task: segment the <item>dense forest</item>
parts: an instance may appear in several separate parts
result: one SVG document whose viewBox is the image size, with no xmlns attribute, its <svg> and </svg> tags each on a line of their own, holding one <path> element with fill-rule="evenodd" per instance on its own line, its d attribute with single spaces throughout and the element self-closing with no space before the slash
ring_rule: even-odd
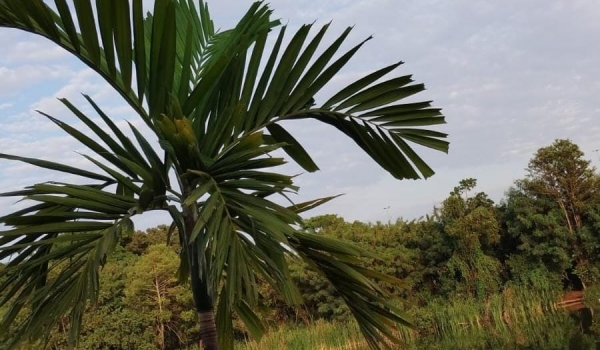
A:
<svg viewBox="0 0 600 350">
<path fill-rule="evenodd" d="M 383 287 L 393 293 L 416 325 L 415 329 L 406 331 L 403 339 L 422 348 L 446 348 L 453 345 L 439 346 L 441 341 L 471 342 L 469 348 L 495 348 L 509 346 L 513 348 L 583 348 L 595 346 L 595 332 L 600 330 L 594 323 L 578 321 L 578 314 L 564 316 L 555 305 L 566 290 L 584 290 L 585 301 L 592 309 L 597 298 L 600 272 L 600 176 L 585 158 L 578 146 L 568 140 L 557 140 L 552 145 L 539 149 L 528 164 L 526 177 L 515 182 L 499 203 L 494 203 L 485 192 L 477 192 L 477 179 L 464 179 L 452 190 L 447 198 L 430 213 L 419 219 L 380 223 L 348 222 L 333 214 L 306 219 L 303 229 L 353 242 L 359 250 L 372 252 L 372 258 L 365 259 L 364 264 L 392 277 Z M 99 301 L 85 313 L 79 349 L 185 349 L 197 345 L 199 329 L 190 289 L 177 283 L 179 241 L 176 234 L 170 236 L 166 225 L 144 231 L 136 231 L 121 239 L 117 250 L 102 269 Z M 304 298 L 304 304 L 300 311 L 287 306 L 264 281 L 259 281 L 261 306 L 260 314 L 274 331 L 283 325 L 302 327 L 325 321 L 337 324 L 350 324 L 351 316 L 344 302 L 324 278 L 290 255 L 292 275 Z M 66 320 L 47 339 L 50 349 L 66 349 L 68 324 Z M 236 322 L 236 334 L 240 343 L 252 336 L 240 323 Z M 534 321 L 540 328 L 528 334 L 526 325 Z M 9 298 L 11 291 L 2 290 L 0 296 Z M 487 329 L 481 338 L 474 329 Z M 556 335 L 551 335 L 551 327 L 559 327 Z M 459 339 L 461 332 L 468 332 L 469 336 Z"/>
</svg>

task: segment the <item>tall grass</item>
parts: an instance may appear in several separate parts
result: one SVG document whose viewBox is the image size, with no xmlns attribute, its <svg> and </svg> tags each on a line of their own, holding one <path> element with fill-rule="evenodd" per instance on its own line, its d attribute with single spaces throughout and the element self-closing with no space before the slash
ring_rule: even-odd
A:
<svg viewBox="0 0 600 350">
<path fill-rule="evenodd" d="M 356 350 L 365 349 L 366 345 L 358 328 L 355 323 L 328 322 L 320 320 L 314 323 L 309 327 L 295 327 L 291 326 L 283 327 L 270 332 L 259 342 L 251 341 L 237 345 L 236 349 L 245 350 L 259 350 L 268 349 L 277 350 L 281 349 L 298 350 L 318 350 L 341 349 Z"/>
<path fill-rule="evenodd" d="M 397 348 L 410 350 L 425 349 L 571 349 L 576 350 L 597 349 L 593 335 L 585 335 L 567 312 L 554 306 L 558 294 L 547 292 L 536 292 L 523 288 L 510 288 L 499 294 L 493 295 L 483 301 L 467 298 L 432 302 L 427 307 L 411 309 L 410 313 L 417 326 L 416 329 L 401 328 L 396 335 L 404 341 L 404 345 Z M 318 321 L 308 327 L 286 326 L 270 331 L 260 342 L 252 341 L 238 344 L 236 349 L 247 350 L 279 349 L 300 350 L 351 350 L 368 349 L 356 324 L 352 322 L 346 323 Z"/>
<path fill-rule="evenodd" d="M 565 321 L 572 323 L 564 312 L 556 310 L 553 302 L 558 299 L 555 293 L 534 291 L 524 288 L 508 288 L 501 294 L 495 294 L 483 301 L 472 299 L 456 299 L 448 301 L 439 301 L 431 304 L 424 310 L 415 310 L 415 317 L 418 318 L 420 313 L 429 311 L 433 314 L 431 327 L 435 330 L 429 334 L 422 332 L 423 338 L 430 338 L 432 343 L 440 344 L 440 348 L 457 347 L 476 349 L 477 348 L 495 348 L 499 346 L 524 347 L 540 345 L 547 343 L 546 339 L 539 339 L 539 335 L 547 333 L 543 330 L 563 328 Z M 555 325 L 548 325 L 549 322 L 559 322 Z"/>
</svg>

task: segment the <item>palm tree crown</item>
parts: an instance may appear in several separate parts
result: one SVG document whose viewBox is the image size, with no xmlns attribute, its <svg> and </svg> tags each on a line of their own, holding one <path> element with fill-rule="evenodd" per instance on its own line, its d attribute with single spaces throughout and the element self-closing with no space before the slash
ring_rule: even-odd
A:
<svg viewBox="0 0 600 350">
<path fill-rule="evenodd" d="M 10 259 L 2 273 L 0 306 L 10 305 L 0 325 L 0 332 L 12 331 L 12 344 L 43 338 L 64 315 L 69 315 L 71 340 L 75 343 L 85 308 L 98 297 L 98 271 L 125 232 L 133 228 L 131 217 L 148 211 L 167 210 L 173 220 L 171 231 L 182 241 L 180 279 L 191 286 L 200 323 L 203 346 L 207 349 L 232 349 L 232 312 L 238 315 L 252 335 L 259 338 L 265 329 L 253 309 L 260 302 L 255 280 L 260 277 L 277 289 L 289 304 L 298 305 L 302 300 L 288 273 L 287 260 L 300 258 L 325 275 L 349 306 L 369 344 L 375 349 L 395 341 L 394 324 L 410 324 L 375 281 L 399 282 L 392 278 L 361 267 L 361 258 L 369 255 L 347 243 L 299 230 L 300 214 L 333 198 L 328 197 L 289 206 L 280 205 L 272 199 L 298 190 L 291 177 L 270 170 L 285 161 L 271 154 L 280 149 L 291 159 L 310 173 L 319 169 L 299 142 L 279 123 L 286 120 L 311 119 L 329 124 L 348 136 L 385 170 L 399 180 L 433 176 L 433 171 L 406 141 L 441 151 L 449 149 L 445 134 L 419 127 L 444 123 L 444 116 L 428 102 L 402 103 L 403 99 L 424 90 L 423 84 L 414 84 L 410 76 L 386 78 L 401 62 L 384 67 L 348 85 L 321 104 L 314 97 L 340 70 L 367 40 L 338 55 L 352 28 L 347 29 L 327 46 L 321 43 L 329 27 L 327 23 L 310 36 L 313 25 L 302 26 L 285 42 L 286 27 L 271 18 L 271 9 L 256 1 L 232 30 L 216 31 L 203 0 L 155 0 L 153 12 L 145 15 L 141 0 L 123 1 L 75 0 L 72 7 L 64 0 L 55 0 L 52 8 L 41 0 L 0 0 L 0 25 L 42 35 L 67 50 L 104 78 L 124 99 L 153 133 L 149 139 L 131 123 L 127 134 L 89 96 L 85 96 L 97 116 L 90 116 L 64 98 L 60 101 L 88 128 L 84 132 L 50 115 L 39 112 L 91 151 L 83 156 L 97 169 L 93 171 L 38 159 L 2 154 L 0 158 L 24 162 L 38 167 L 79 176 L 82 180 L 75 183 L 44 182 L 2 196 L 16 196 L 34 203 L 0 218 L 6 229 L 0 232 L 0 259 Z M 266 45 L 269 34 L 277 30 L 274 46 Z"/>
</svg>

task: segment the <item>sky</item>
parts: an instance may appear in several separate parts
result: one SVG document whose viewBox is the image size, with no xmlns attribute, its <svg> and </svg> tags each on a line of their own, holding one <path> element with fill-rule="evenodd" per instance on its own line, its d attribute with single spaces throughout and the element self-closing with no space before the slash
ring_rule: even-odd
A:
<svg viewBox="0 0 600 350">
<path fill-rule="evenodd" d="M 317 98 L 318 103 L 353 81 L 379 68 L 401 60 L 405 62 L 394 74 L 401 75 L 412 74 L 415 81 L 426 85 L 427 91 L 417 95 L 414 100 L 434 100 L 434 106 L 442 108 L 448 124 L 433 128 L 449 134 L 450 152 L 446 154 L 415 147 L 437 173 L 431 179 L 398 181 L 381 169 L 351 141 L 330 127 L 305 121 L 287 124 L 322 169 L 316 173 L 300 175 L 297 179 L 300 190 L 297 201 L 331 195 L 345 194 L 308 215 L 335 213 L 349 220 L 386 221 L 398 218 L 413 219 L 430 213 L 463 178 L 477 178 L 479 189 L 498 202 L 514 181 L 524 176 L 527 163 L 537 149 L 549 145 L 557 138 L 568 138 L 578 144 L 595 166 L 600 164 L 600 106 L 600 3 L 595 0 L 507 0 L 503 1 L 381 0 L 271 0 L 273 15 L 293 30 L 305 23 L 314 23 L 318 27 L 332 20 L 328 37 L 330 43 L 346 26 L 355 26 L 346 45 L 347 49 L 370 35 L 374 36 Z M 74 118 L 56 99 L 65 97 L 85 111 L 91 111 L 80 93 L 91 95 L 123 128 L 127 121 L 142 127 L 139 120 L 106 83 L 73 57 L 41 38 L 12 30 L 2 29 L 0 36 L 0 152 L 53 160 L 80 167 L 90 167 L 77 152 L 86 152 L 84 148 L 71 140 L 49 121 L 34 111 L 40 110 L 67 122 L 74 122 Z M 0 189 L 11 190 L 44 181 L 70 179 L 14 162 L 0 161 Z M 252 1 L 207 1 L 216 27 L 228 30 L 244 14 Z M 169 222 L 167 217 L 150 213 L 136 221 L 138 229 Z M 0 199 L 0 215 L 15 210 L 14 199 Z M 302 170 L 292 165 L 281 169 L 293 175 Z M 146 8 L 151 9 L 151 1 L 145 1 Z"/>
</svg>

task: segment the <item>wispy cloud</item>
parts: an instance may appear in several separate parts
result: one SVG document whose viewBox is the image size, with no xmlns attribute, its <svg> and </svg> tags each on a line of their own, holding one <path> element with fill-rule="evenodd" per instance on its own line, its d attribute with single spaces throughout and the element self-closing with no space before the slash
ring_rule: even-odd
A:
<svg viewBox="0 0 600 350">
<path fill-rule="evenodd" d="M 56 65 L 26 64 L 12 67 L 4 66 L 0 66 L 0 94 L 0 98 L 9 96 L 13 96 L 25 90 L 34 88 L 38 85 L 51 80 L 56 80 L 63 81 L 71 76 L 73 72 L 69 67 L 62 65 Z"/>
<path fill-rule="evenodd" d="M 31 63 L 40 62 L 54 62 L 63 59 L 69 58 L 69 53 L 63 49 L 46 41 L 32 40 L 15 42 L 14 45 L 8 47 L 8 49 L 3 57 L 3 62 L 7 64 L 22 64 L 25 62 Z"/>
</svg>

